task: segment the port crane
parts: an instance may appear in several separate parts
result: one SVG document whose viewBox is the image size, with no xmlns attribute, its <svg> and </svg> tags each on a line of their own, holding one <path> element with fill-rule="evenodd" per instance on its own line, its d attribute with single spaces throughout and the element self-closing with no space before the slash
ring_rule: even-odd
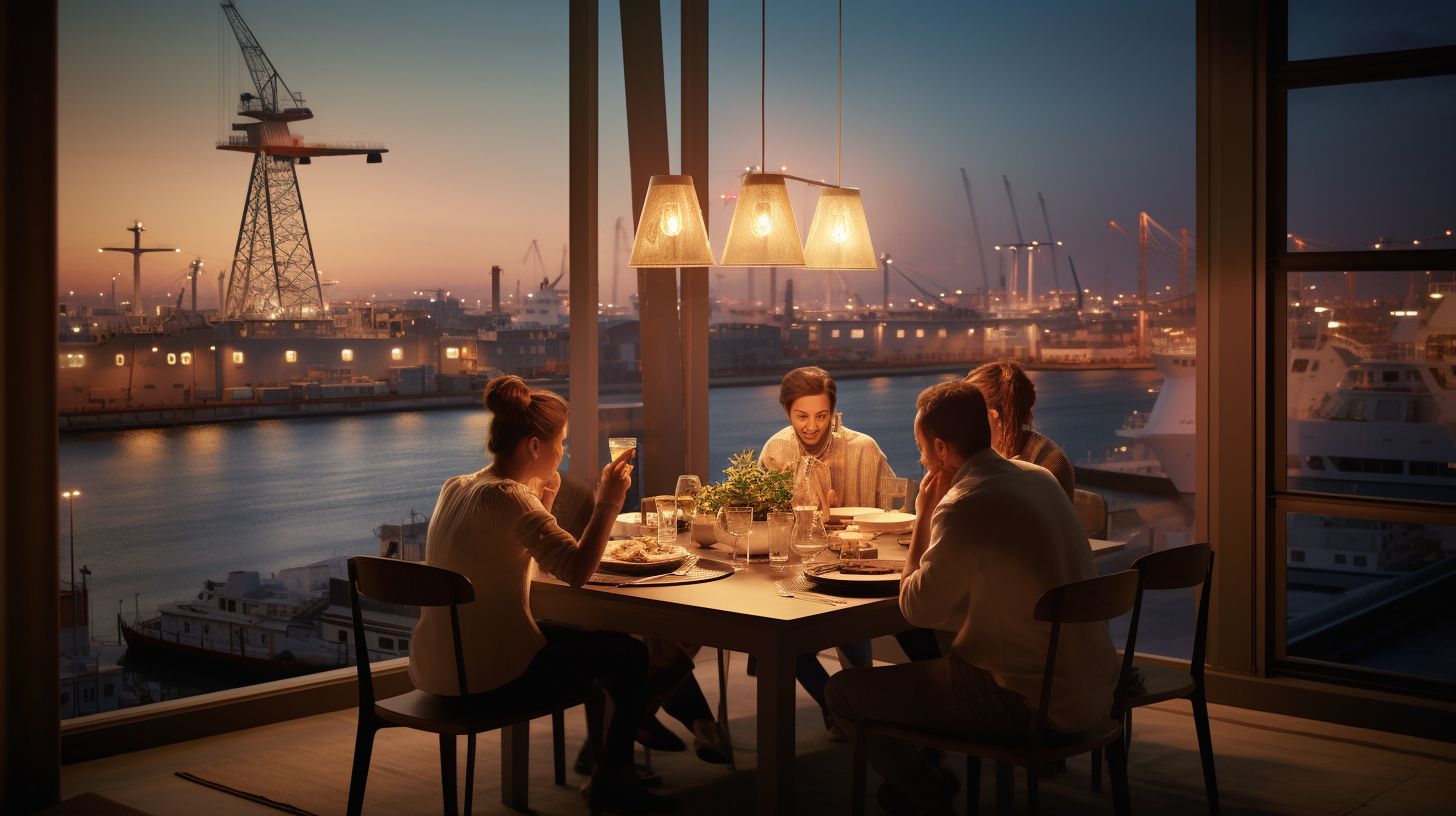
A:
<svg viewBox="0 0 1456 816">
<path fill-rule="evenodd" d="M 960 168 L 967 200 L 970 211 L 972 227 L 975 240 L 983 283 L 983 291 L 988 300 L 990 296 L 989 276 L 982 239 L 975 208 L 969 179 L 965 168 Z"/>
<path fill-rule="evenodd" d="M 255 92 L 240 93 L 237 115 L 254 121 L 233 123 L 235 134 L 215 146 L 219 149 L 253 154 L 253 164 L 233 260 L 220 313 L 227 320 L 322 318 L 324 302 L 296 172 L 296 164 L 309 164 L 313 157 L 365 155 L 367 163 L 380 163 L 385 146 L 367 143 L 332 144 L 310 143 L 290 132 L 289 124 L 314 117 L 300 93 L 290 90 L 231 1 L 225 0 L 220 4 L 240 47 Z"/>
<path fill-rule="evenodd" d="M 918 292 L 929 301 L 941 308 L 951 312 L 957 311 L 955 307 L 943 300 L 940 295 L 926 289 L 906 274 L 902 269 L 897 267 L 895 271 Z M 881 252 L 879 258 L 886 279 L 888 282 L 889 270 L 894 264 L 894 258 L 887 252 Z M 889 311 L 888 294 L 885 306 Z"/>
</svg>

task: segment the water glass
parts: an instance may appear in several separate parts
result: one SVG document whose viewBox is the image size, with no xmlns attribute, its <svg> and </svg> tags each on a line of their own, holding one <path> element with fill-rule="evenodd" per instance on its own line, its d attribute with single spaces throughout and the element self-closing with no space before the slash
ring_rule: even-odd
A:
<svg viewBox="0 0 1456 816">
<path fill-rule="evenodd" d="M 670 547 L 676 544 L 678 530 L 677 525 L 679 510 L 676 498 L 669 496 L 659 496 L 655 501 L 658 520 L 656 535 L 658 547 Z"/>
<path fill-rule="evenodd" d="M 767 513 L 767 547 L 769 562 L 772 569 L 776 571 L 782 571 L 786 569 L 790 547 L 790 538 L 794 523 L 794 514 L 789 511 L 775 511 Z"/>
<path fill-rule="evenodd" d="M 889 512 L 901 509 L 905 501 L 908 489 L 908 478 L 882 477 L 880 481 L 879 498 L 878 506 L 882 511 Z"/>
<path fill-rule="evenodd" d="M 752 524 L 753 508 L 745 506 L 724 507 L 724 518 L 726 531 L 735 538 L 732 544 L 732 557 L 735 568 L 741 568 L 749 563 L 750 546 L 740 540 L 752 534 Z"/>
<path fill-rule="evenodd" d="M 698 476 L 689 474 L 679 476 L 676 484 L 675 493 L 680 511 L 680 525 L 689 528 L 696 514 L 696 497 L 701 489 L 701 484 Z"/>
</svg>

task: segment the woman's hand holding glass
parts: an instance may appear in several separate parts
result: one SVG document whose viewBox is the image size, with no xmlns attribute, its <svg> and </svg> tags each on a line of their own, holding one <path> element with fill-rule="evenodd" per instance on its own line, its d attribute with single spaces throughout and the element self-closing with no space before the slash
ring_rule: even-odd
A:
<svg viewBox="0 0 1456 816">
<path fill-rule="evenodd" d="M 615 504 L 619 509 L 624 502 L 631 482 L 630 475 L 632 467 L 631 462 L 636 457 L 636 449 L 630 449 L 619 455 L 617 459 L 607 464 L 603 469 L 598 491 L 598 501 Z"/>
</svg>

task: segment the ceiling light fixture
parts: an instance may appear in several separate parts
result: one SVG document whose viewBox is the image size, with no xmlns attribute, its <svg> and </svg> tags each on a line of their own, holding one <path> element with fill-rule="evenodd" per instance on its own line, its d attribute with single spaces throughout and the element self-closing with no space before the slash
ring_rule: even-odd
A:
<svg viewBox="0 0 1456 816">
<path fill-rule="evenodd" d="M 784 174 L 746 172 L 744 176 L 723 250 L 721 266 L 758 266 L 803 267 L 805 259 L 785 180 L 791 177 Z M 766 131 L 765 116 L 766 58 L 766 0 L 761 1 L 761 167 L 766 166 L 765 155 Z"/>
<path fill-rule="evenodd" d="M 805 264 L 807 268 L 846 270 L 869 270 L 878 268 L 860 194 L 859 188 L 824 185 L 821 190 L 804 250 Z M 839 2 L 839 111 L 836 180 L 842 186 L 842 0 Z"/>
<path fill-rule="evenodd" d="M 691 175 L 653 175 L 650 180 L 629 258 L 629 266 L 636 268 L 693 268 L 714 266 L 714 261 L 693 179 Z"/>
</svg>

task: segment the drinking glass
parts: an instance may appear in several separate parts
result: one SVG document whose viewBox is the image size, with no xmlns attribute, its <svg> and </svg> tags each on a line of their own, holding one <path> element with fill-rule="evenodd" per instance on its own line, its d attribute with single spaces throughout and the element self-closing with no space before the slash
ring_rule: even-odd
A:
<svg viewBox="0 0 1456 816">
<path fill-rule="evenodd" d="M 637 448 L 637 438 L 626 437 L 628 438 L 609 438 L 608 440 L 610 459 L 615 462 L 624 452 Z"/>
<path fill-rule="evenodd" d="M 787 566 L 790 539 L 794 521 L 794 514 L 789 511 L 775 511 L 767 513 L 768 557 L 771 568 L 776 571 L 784 571 Z"/>
<path fill-rule="evenodd" d="M 678 476 L 675 492 L 680 513 L 680 526 L 690 527 L 696 513 L 696 497 L 702 488 L 698 476 L 690 474 Z"/>
<path fill-rule="evenodd" d="M 894 511 L 899 507 L 903 505 L 906 498 L 908 487 L 908 478 L 882 477 L 880 481 L 879 498 L 879 509 L 886 512 Z"/>
<path fill-rule="evenodd" d="M 678 531 L 677 524 L 679 510 L 676 498 L 668 496 L 661 496 L 656 498 L 655 504 L 658 518 L 658 526 L 656 532 L 656 538 L 659 547 L 670 547 L 676 544 Z"/>
<path fill-rule="evenodd" d="M 796 511 L 795 525 L 790 540 L 790 547 L 801 556 L 801 569 L 803 577 L 808 578 L 807 569 L 816 556 L 828 546 L 828 537 L 817 510 L 807 514 Z"/>
<path fill-rule="evenodd" d="M 725 527 L 728 533 L 734 537 L 732 557 L 735 569 L 749 564 L 749 545 L 738 546 L 740 541 L 744 536 L 752 535 L 752 524 L 753 508 L 745 506 L 724 507 Z"/>
</svg>

